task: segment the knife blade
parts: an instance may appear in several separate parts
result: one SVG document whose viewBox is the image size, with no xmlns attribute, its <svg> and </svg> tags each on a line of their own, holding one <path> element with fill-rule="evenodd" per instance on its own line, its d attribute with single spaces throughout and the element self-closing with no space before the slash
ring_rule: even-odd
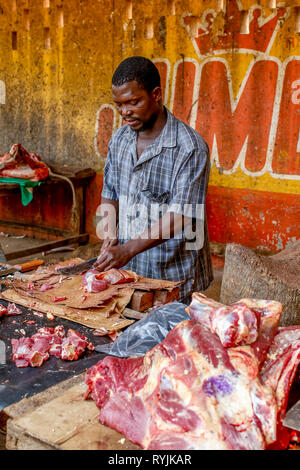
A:
<svg viewBox="0 0 300 470">
<path fill-rule="evenodd" d="M 283 425 L 289 428 L 294 429 L 298 431 L 300 431 L 300 400 L 298 400 L 298 402 L 290 408 L 283 420 Z"/>
<path fill-rule="evenodd" d="M 34 269 L 43 264 L 44 264 L 44 260 L 34 260 L 22 264 L 16 265 L 7 265 L 7 269 L 4 269 L 0 270 L 0 277 L 15 273 L 16 272 L 26 272 Z"/>
<path fill-rule="evenodd" d="M 63 267 L 58 269 L 57 271 L 61 274 L 67 275 L 70 274 L 80 274 L 85 271 L 89 270 L 93 265 L 97 259 L 97 257 L 96 257 L 94 258 L 93 258 L 78 264 L 74 266 L 68 267 Z"/>
</svg>

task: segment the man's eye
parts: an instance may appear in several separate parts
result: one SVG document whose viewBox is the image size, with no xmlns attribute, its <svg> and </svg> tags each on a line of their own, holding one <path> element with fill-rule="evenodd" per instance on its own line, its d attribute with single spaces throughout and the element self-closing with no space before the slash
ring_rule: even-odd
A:
<svg viewBox="0 0 300 470">
<path fill-rule="evenodd" d="M 135 101 L 131 101 L 132 106 L 133 105 L 136 105 L 138 102 L 138 100 L 133 100 Z"/>
</svg>

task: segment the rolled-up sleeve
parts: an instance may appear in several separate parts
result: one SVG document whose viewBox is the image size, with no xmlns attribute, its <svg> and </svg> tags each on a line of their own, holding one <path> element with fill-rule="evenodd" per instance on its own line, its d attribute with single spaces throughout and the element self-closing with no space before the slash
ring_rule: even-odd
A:
<svg viewBox="0 0 300 470">
<path fill-rule="evenodd" d="M 103 187 L 101 195 L 102 198 L 113 200 L 118 200 L 118 197 L 116 189 L 116 180 L 117 182 L 116 175 L 116 171 L 113 164 L 112 159 L 112 154 L 109 146 L 109 148 L 104 169 L 103 183 Z"/>
<path fill-rule="evenodd" d="M 208 151 L 201 149 L 196 149 L 189 153 L 178 170 L 174 180 L 168 212 L 172 212 L 179 213 L 185 216 L 204 220 L 205 210 L 205 202 L 209 176 L 210 164 Z"/>
</svg>

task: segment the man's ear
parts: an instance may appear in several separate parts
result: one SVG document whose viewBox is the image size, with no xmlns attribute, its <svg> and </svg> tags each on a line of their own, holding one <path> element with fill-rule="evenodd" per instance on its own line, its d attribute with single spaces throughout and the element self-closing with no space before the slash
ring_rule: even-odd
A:
<svg viewBox="0 0 300 470">
<path fill-rule="evenodd" d="M 158 101 L 162 100 L 162 91 L 161 87 L 158 86 L 154 88 L 151 92 L 153 98 L 156 102 L 160 102 Z"/>
</svg>

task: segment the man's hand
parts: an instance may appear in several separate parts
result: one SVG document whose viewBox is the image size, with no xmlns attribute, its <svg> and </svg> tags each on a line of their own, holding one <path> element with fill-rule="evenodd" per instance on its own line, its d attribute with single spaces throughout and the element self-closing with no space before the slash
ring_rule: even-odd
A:
<svg viewBox="0 0 300 470">
<path fill-rule="evenodd" d="M 125 244 L 121 245 L 111 244 L 104 248 L 102 248 L 96 262 L 94 263 L 94 267 L 101 272 L 106 271 L 112 268 L 116 268 L 118 269 L 124 266 L 131 260 L 134 255 L 128 249 Z"/>
<path fill-rule="evenodd" d="M 99 258 L 101 254 L 105 252 L 105 251 L 108 247 L 113 246 L 118 244 L 118 239 L 116 238 L 112 239 L 105 239 L 101 247 L 100 253 L 99 254 Z"/>
</svg>

